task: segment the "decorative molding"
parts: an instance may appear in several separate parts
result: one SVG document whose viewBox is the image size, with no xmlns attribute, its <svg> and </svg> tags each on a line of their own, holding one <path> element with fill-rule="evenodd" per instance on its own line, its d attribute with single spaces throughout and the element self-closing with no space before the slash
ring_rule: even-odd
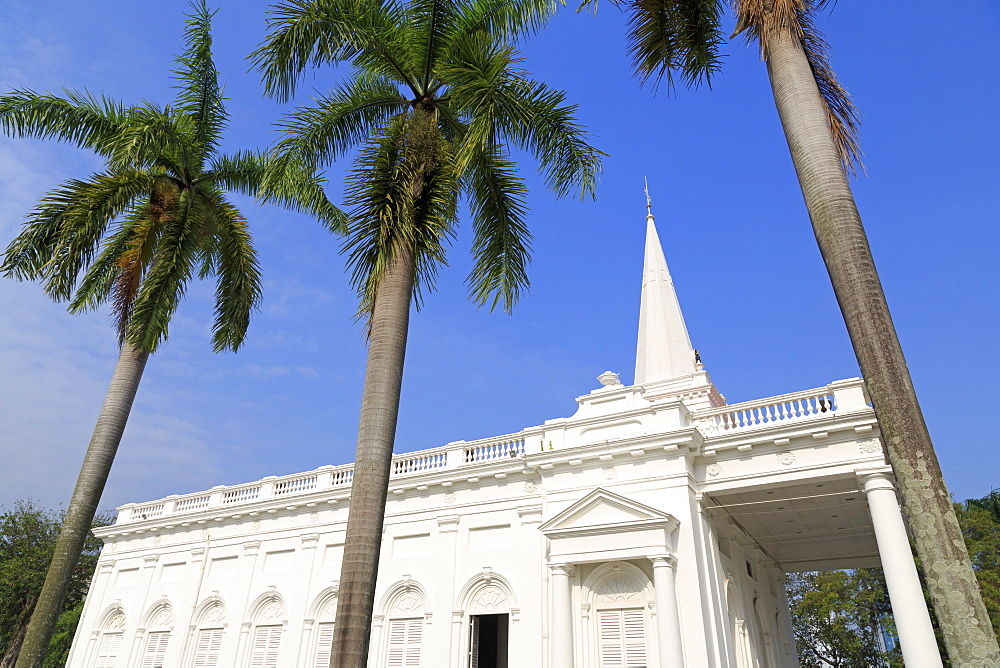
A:
<svg viewBox="0 0 1000 668">
<path fill-rule="evenodd" d="M 506 591 L 496 584 L 488 584 L 477 591 L 471 600 L 470 611 L 486 611 L 503 609 L 508 607 L 508 603 L 509 597 Z"/>
<path fill-rule="evenodd" d="M 706 465 L 706 472 L 708 476 L 713 477 L 718 477 L 722 472 L 722 466 L 718 463 L 714 462 Z"/>
<path fill-rule="evenodd" d="M 610 466 L 602 468 L 602 478 L 607 481 L 614 480 L 616 477 L 616 471 L 613 466 Z"/>
<path fill-rule="evenodd" d="M 860 439 L 856 441 L 860 452 L 864 455 L 869 455 L 878 453 L 882 451 L 881 441 L 875 438 L 870 438 L 866 439 Z"/>
<path fill-rule="evenodd" d="M 789 466 L 793 464 L 796 460 L 794 453 L 786 451 L 778 454 L 778 461 L 781 465 L 785 466 Z"/>
<path fill-rule="evenodd" d="M 632 578 L 626 575 L 616 575 L 608 579 L 598 588 L 596 599 L 598 603 L 618 604 L 623 603 L 635 603 L 643 598 L 643 587 Z"/>
</svg>

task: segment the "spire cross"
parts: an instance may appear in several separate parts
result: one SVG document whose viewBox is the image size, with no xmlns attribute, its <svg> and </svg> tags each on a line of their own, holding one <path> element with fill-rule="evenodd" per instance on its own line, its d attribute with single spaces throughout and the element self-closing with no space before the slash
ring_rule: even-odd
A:
<svg viewBox="0 0 1000 668">
<path fill-rule="evenodd" d="M 646 200 L 647 216 L 650 217 L 652 216 L 651 209 L 651 199 L 649 195 L 648 188 L 648 180 L 644 176 L 644 182 L 645 186 L 644 189 Z"/>
</svg>

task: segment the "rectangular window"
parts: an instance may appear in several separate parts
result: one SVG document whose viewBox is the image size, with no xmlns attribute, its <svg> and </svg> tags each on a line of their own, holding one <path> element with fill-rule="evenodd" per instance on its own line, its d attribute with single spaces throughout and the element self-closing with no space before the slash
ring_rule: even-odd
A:
<svg viewBox="0 0 1000 668">
<path fill-rule="evenodd" d="M 420 648 L 423 625 L 423 618 L 406 619 L 390 620 L 389 635 L 388 668 L 416 668 L 420 666 Z"/>
<path fill-rule="evenodd" d="M 95 668 L 113 668 L 117 660 L 122 638 L 122 633 L 107 633 L 102 636 L 95 664 Z"/>
<path fill-rule="evenodd" d="M 601 668 L 647 668 L 644 615 L 642 608 L 598 610 Z"/>
<path fill-rule="evenodd" d="M 141 668 L 163 668 L 165 664 L 165 656 L 170 634 L 169 632 L 153 632 L 148 634 L 141 664 Z"/>
<path fill-rule="evenodd" d="M 278 652 L 281 639 L 282 627 L 278 625 L 272 626 L 260 626 L 256 627 L 249 666 L 253 668 L 278 668 Z"/>
<path fill-rule="evenodd" d="M 314 668 L 329 668 L 333 641 L 333 637 L 334 623 L 322 623 L 318 625 L 317 647 L 314 664 Z"/>
<path fill-rule="evenodd" d="M 196 648 L 194 664 L 194 668 L 217 668 L 223 634 L 223 629 L 219 628 L 217 629 L 201 629 L 199 633 Z"/>
</svg>

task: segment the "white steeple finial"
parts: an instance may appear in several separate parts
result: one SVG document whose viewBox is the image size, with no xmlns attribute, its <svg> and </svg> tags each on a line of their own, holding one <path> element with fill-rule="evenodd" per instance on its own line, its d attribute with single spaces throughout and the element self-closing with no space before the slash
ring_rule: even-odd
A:
<svg viewBox="0 0 1000 668">
<path fill-rule="evenodd" d="M 645 246 L 639 326 L 634 384 L 638 385 L 692 374 L 696 373 L 695 356 L 661 245 L 659 241 L 652 213 L 647 182 L 646 186 L 647 226 Z"/>
<path fill-rule="evenodd" d="M 644 183 L 645 185 L 644 190 L 646 198 L 647 218 L 652 217 L 651 208 L 651 199 L 649 195 L 648 186 L 648 181 L 644 175 Z"/>
</svg>

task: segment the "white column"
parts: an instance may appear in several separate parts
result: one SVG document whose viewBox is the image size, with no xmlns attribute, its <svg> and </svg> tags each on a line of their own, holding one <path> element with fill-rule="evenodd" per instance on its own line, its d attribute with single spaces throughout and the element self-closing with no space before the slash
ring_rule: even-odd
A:
<svg viewBox="0 0 1000 668">
<path fill-rule="evenodd" d="M 572 598 L 569 575 L 571 567 L 567 564 L 552 564 L 550 568 L 551 605 L 552 617 L 550 642 L 551 654 L 551 668 L 574 668 L 573 653 L 572 618 Z"/>
<path fill-rule="evenodd" d="M 886 474 L 880 472 L 860 476 L 867 497 L 884 574 L 904 660 L 908 668 L 936 668 L 942 665 L 935 638 L 893 484 Z"/>
<path fill-rule="evenodd" d="M 675 579 L 676 558 L 672 556 L 650 557 L 653 567 L 656 620 L 660 667 L 665 668 L 679 667 L 684 665 L 684 657 L 677 601 Z"/>
</svg>

